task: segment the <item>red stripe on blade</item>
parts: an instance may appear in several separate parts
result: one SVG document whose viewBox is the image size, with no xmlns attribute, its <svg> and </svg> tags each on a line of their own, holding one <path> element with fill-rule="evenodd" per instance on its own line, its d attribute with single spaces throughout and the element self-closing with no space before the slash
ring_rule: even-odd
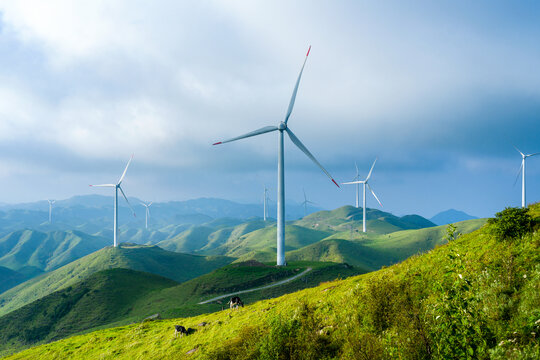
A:
<svg viewBox="0 0 540 360">
<path fill-rule="evenodd" d="M 310 52 L 311 46 L 309 46 L 308 53 L 307 51 L 306 58 L 308 56 Z"/>
<path fill-rule="evenodd" d="M 332 180 L 337 187 L 340 188 L 340 187 L 333 178 Z"/>
<path fill-rule="evenodd" d="M 221 143 L 223 142 L 217 142 L 213 144 L 211 145 L 214 145 L 223 144 Z"/>
</svg>

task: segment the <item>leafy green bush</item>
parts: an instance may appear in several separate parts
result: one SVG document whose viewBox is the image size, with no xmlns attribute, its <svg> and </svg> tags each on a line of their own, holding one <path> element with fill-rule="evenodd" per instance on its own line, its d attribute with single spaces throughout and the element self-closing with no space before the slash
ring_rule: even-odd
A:
<svg viewBox="0 0 540 360">
<path fill-rule="evenodd" d="M 500 240 L 508 240 L 517 239 L 530 232 L 532 228 L 533 221 L 526 208 L 510 208 L 510 207 L 496 214 L 496 218 L 489 219 L 488 224 L 490 224 L 492 233 Z"/>
</svg>

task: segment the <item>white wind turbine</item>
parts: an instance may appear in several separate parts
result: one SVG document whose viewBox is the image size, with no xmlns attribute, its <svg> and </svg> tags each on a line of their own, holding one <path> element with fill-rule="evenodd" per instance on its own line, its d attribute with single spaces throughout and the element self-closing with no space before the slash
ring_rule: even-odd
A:
<svg viewBox="0 0 540 360">
<path fill-rule="evenodd" d="M 121 187 L 121 184 L 126 174 L 128 168 L 132 160 L 133 156 L 132 154 L 126 166 L 124 171 L 119 180 L 116 184 L 110 184 L 90 185 L 88 186 L 97 187 L 115 187 L 114 206 L 114 228 L 113 232 L 114 236 L 114 247 L 117 247 L 118 221 L 118 191 L 119 189 L 132 211 L 134 216 L 136 215 L 123 190 Z"/>
<path fill-rule="evenodd" d="M 315 203 L 308 200 L 305 191 L 305 190 L 303 187 L 304 202 L 302 202 L 302 206 L 304 207 L 304 217 L 307 216 L 307 205 L 310 204 L 315 205 Z"/>
<path fill-rule="evenodd" d="M 49 204 L 49 223 L 52 223 L 52 204 L 56 203 L 55 202 L 55 200 L 49 199 L 47 200 Z"/>
<path fill-rule="evenodd" d="M 365 180 L 360 180 L 342 183 L 343 184 L 363 184 L 363 231 L 365 234 L 366 230 L 366 186 L 367 186 L 377 201 L 380 205 L 382 208 L 382 204 L 368 183 L 368 181 L 370 178 L 377 159 L 376 158 Z"/>
<path fill-rule="evenodd" d="M 285 116 L 284 121 L 280 122 L 278 126 L 267 126 L 240 136 L 212 144 L 217 145 L 242 139 L 274 131 L 279 131 L 278 150 L 278 178 L 277 201 L 277 265 L 280 266 L 286 265 L 285 258 L 285 206 L 284 173 L 284 138 L 283 133 L 286 132 L 293 143 L 303 152 L 333 181 L 336 186 L 339 186 L 332 177 L 301 142 L 288 127 L 288 121 L 293 109 L 298 88 L 305 64 L 310 51 L 310 46 L 295 85 L 289 105 Z"/>
<path fill-rule="evenodd" d="M 520 169 L 518 172 L 518 178 L 519 176 L 519 172 L 523 173 L 522 174 L 522 208 L 526 208 L 526 174 L 525 172 L 526 158 L 534 156 L 540 154 L 540 151 L 539 153 L 529 154 L 525 154 L 518 149 L 518 148 L 514 146 L 516 150 L 520 153 L 522 157 L 522 161 Z M 517 182 L 517 177 L 516 180 Z"/>
<path fill-rule="evenodd" d="M 154 202 L 151 202 L 147 204 L 146 203 L 141 201 L 141 203 L 144 207 L 145 206 L 146 219 L 145 220 L 145 228 L 148 229 L 148 219 L 150 216 L 149 208 L 152 204 Z"/>
<path fill-rule="evenodd" d="M 265 184 L 264 186 L 263 203 L 263 221 L 266 221 L 268 216 L 268 189 Z"/>
</svg>

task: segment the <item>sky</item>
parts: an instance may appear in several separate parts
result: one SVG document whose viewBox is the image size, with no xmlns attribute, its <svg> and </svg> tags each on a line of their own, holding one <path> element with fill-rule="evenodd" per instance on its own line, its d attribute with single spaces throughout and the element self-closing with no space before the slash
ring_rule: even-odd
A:
<svg viewBox="0 0 540 360">
<path fill-rule="evenodd" d="M 218 146 L 211 143 L 283 121 L 307 48 L 312 45 L 288 125 L 339 183 L 355 177 L 355 161 L 365 177 L 374 159 L 378 158 L 370 183 L 387 212 L 430 216 L 452 207 L 476 216 L 490 216 L 508 206 L 520 206 L 521 183 L 514 184 L 522 160 L 514 145 L 528 153 L 540 152 L 540 3 L 533 1 L 510 2 L 500 1 L 151 1 L 0 0 L 0 202 L 11 203 L 98 193 L 106 196 L 111 189 L 91 189 L 88 184 L 117 182 L 130 156 L 135 154 L 123 185 L 127 195 L 153 201 L 217 197 L 247 203 L 262 202 L 264 183 L 270 188 L 270 198 L 275 200 L 277 176 L 277 132 Z M 310 200 L 327 210 L 354 203 L 354 186 L 336 187 L 289 139 L 285 139 L 286 199 L 295 202 L 303 202 L 303 187 Z M 540 202 L 540 155 L 527 160 L 527 202 Z M 380 206 L 368 195 L 368 207 Z"/>
</svg>

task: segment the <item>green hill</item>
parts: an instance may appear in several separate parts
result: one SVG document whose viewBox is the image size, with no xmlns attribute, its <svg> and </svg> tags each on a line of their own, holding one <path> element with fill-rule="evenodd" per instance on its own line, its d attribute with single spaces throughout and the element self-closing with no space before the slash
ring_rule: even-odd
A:
<svg viewBox="0 0 540 360">
<path fill-rule="evenodd" d="M 363 220 L 363 209 L 350 206 L 344 206 L 331 211 L 322 211 L 311 214 L 300 220 L 293 222 L 298 225 L 319 230 L 338 232 L 350 230 L 351 226 L 354 228 L 361 228 Z M 422 217 L 417 215 L 407 215 L 402 217 L 398 217 L 389 213 L 374 209 L 366 208 L 366 215 L 368 233 L 373 233 L 380 234 L 409 229 L 418 229 L 437 225 Z"/>
<path fill-rule="evenodd" d="M 15 270 L 30 266 L 45 271 L 53 270 L 81 257 L 91 253 L 111 244 L 111 241 L 105 238 L 86 234 L 78 231 L 52 231 L 47 233 L 34 230 L 22 230 L 8 234 L 0 239 L 0 265 Z"/>
<path fill-rule="evenodd" d="M 194 278 L 230 263 L 234 259 L 220 256 L 201 256 L 177 253 L 164 250 L 156 246 L 151 246 L 122 244 L 118 248 L 108 247 L 79 259 L 51 272 L 29 280 L 0 294 L 0 316 L 53 292 L 74 284 L 99 271 L 114 268 L 124 268 L 156 274 L 176 281 L 181 282 Z"/>
<path fill-rule="evenodd" d="M 0 318 L 0 352 L 24 347 L 25 345 L 64 338 L 72 334 L 122 319 L 132 311 L 133 304 L 140 298 L 145 296 L 152 292 L 176 285 L 175 281 L 156 275 L 125 269 L 109 269 L 92 274 L 85 280 L 41 298 Z"/>
<path fill-rule="evenodd" d="M 399 264 L 360 276 L 322 284 L 317 287 L 249 305 L 236 311 L 225 311 L 188 318 L 167 320 L 98 331 L 30 349 L 10 357 L 8 359 L 62 359 L 66 358 L 89 359 L 104 358 L 131 359 L 137 358 L 152 359 L 187 357 L 194 359 L 254 359 L 265 358 L 310 359 L 393 359 L 537 359 L 540 354 L 538 335 L 540 331 L 540 260 L 539 205 L 535 205 L 529 213 L 536 217 L 536 230 L 531 229 L 527 222 L 502 216 L 495 222 L 419 256 L 415 256 Z M 175 323 L 193 329 L 190 335 L 175 340 L 173 333 Z M 515 229 L 522 231 L 521 235 L 511 235 Z"/>
<path fill-rule="evenodd" d="M 349 264 L 367 269 L 376 270 L 383 266 L 387 266 L 404 260 L 413 255 L 430 250 L 439 245 L 446 243 L 446 226 L 439 226 L 413 230 L 399 231 L 383 235 L 358 232 L 352 232 L 352 238 L 350 231 L 336 232 L 320 241 L 286 252 L 287 261 L 326 261 Z M 270 251 L 262 249 L 260 250 L 253 250 L 242 255 L 235 261 L 245 261 L 251 259 L 262 261 L 276 261 L 275 249 Z M 458 233 L 470 233 L 485 224 L 486 219 L 476 219 L 461 222 L 456 224 Z"/>
<path fill-rule="evenodd" d="M 158 313 L 163 317 L 169 318 L 181 315 L 190 316 L 221 310 L 227 299 L 198 306 L 200 301 L 235 292 L 279 283 L 277 282 L 303 273 L 308 267 L 312 270 L 304 276 L 289 283 L 241 295 L 246 304 L 261 299 L 273 297 L 308 287 L 316 286 L 322 281 L 332 280 L 338 277 L 346 277 L 365 272 L 361 269 L 330 263 L 302 262 L 291 263 L 285 267 L 277 267 L 252 261 L 229 265 L 181 284 L 168 279 L 152 274 L 125 269 L 113 269 L 101 271 L 91 275 L 84 280 L 50 294 L 7 314 L 0 318 L 0 326 L 3 330 L 0 336 L 0 353 L 8 353 L 38 343 L 56 340 L 97 327 L 107 327 L 138 322 L 150 315 Z"/>
<path fill-rule="evenodd" d="M 5 291 L 9 289 L 26 280 L 27 278 L 25 275 L 5 267 L 0 266 L 0 294 Z"/>
</svg>

